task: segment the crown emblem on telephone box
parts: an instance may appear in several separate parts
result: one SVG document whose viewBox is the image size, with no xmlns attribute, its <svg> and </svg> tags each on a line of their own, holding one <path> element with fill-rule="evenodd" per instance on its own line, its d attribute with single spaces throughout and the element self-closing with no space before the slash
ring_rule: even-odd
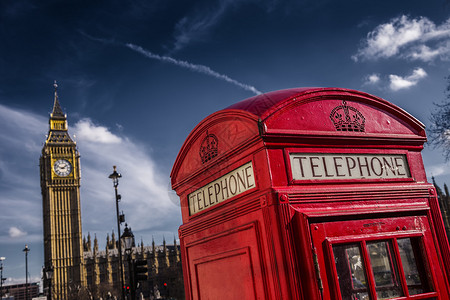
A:
<svg viewBox="0 0 450 300">
<path fill-rule="evenodd" d="M 343 100 L 341 105 L 337 106 L 331 111 L 330 118 L 334 124 L 337 131 L 343 131 L 364 132 L 365 130 L 365 119 L 363 115 L 355 108 L 351 106 L 348 106 L 345 100 Z"/>
<path fill-rule="evenodd" d="M 212 134 L 208 134 L 208 130 L 205 135 L 207 135 L 203 140 L 200 147 L 200 153 L 199 153 L 203 164 L 204 163 L 205 163 L 218 155 L 218 140 L 216 136 Z"/>
</svg>

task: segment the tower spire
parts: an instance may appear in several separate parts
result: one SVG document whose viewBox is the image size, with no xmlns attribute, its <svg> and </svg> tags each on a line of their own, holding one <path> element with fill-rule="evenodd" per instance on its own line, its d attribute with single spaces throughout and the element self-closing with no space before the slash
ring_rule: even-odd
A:
<svg viewBox="0 0 450 300">
<path fill-rule="evenodd" d="M 57 89 L 58 86 L 55 79 L 54 86 L 54 103 L 52 112 L 49 120 L 50 128 L 48 136 L 46 143 L 55 143 L 59 144 L 64 143 L 68 145 L 71 144 L 76 144 L 71 138 L 68 133 L 67 117 L 64 113 L 59 102 L 58 94 Z"/>
<path fill-rule="evenodd" d="M 57 92 L 57 88 L 58 86 L 56 80 L 54 82 L 54 90 L 55 88 L 54 95 L 54 103 L 53 110 L 51 116 L 53 118 L 61 118 L 65 119 L 65 114 L 64 114 L 60 105 Z"/>
</svg>

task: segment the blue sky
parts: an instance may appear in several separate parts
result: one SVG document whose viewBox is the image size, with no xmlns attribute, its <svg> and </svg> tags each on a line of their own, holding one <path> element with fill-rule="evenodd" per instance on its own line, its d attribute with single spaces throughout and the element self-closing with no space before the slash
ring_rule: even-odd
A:
<svg viewBox="0 0 450 300">
<path fill-rule="evenodd" d="M 121 206 L 136 237 L 149 245 L 153 236 L 159 244 L 164 236 L 171 242 L 182 220 L 178 201 L 170 189 L 170 170 L 178 152 L 189 133 L 205 116 L 258 93 L 288 88 L 313 86 L 357 89 L 383 98 L 403 108 L 428 126 L 433 104 L 443 101 L 450 67 L 450 2 L 446 0 L 374 1 L 349 0 L 335 1 L 322 0 L 288 1 L 281 0 L 175 1 L 166 0 L 144 1 L 42 1 L 6 0 L 0 2 L 0 222 L 0 256 L 6 256 L 4 274 L 9 283 L 24 282 L 24 245 L 29 244 L 30 277 L 38 281 L 43 263 L 42 214 L 38 167 L 40 152 L 48 130 L 48 119 L 53 103 L 53 81 L 57 80 L 60 103 L 68 117 L 70 135 L 76 140 L 81 156 L 82 176 L 81 199 L 83 234 L 97 235 L 102 249 L 107 235 L 115 228 L 115 207 L 112 183 L 107 177 L 115 164 L 123 176 L 118 189 L 123 197 Z M 427 176 L 434 175 L 438 183 L 450 183 L 449 168 L 440 151 L 427 147 L 423 152 Z"/>
</svg>

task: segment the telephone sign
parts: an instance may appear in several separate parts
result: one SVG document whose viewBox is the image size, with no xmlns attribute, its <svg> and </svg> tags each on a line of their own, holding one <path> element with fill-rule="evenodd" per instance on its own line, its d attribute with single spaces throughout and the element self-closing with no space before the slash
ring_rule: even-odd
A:
<svg viewBox="0 0 450 300">
<path fill-rule="evenodd" d="M 336 153 L 332 154 L 310 153 L 292 153 L 290 157 L 292 172 L 292 176 L 294 180 L 331 179 L 373 179 L 406 178 L 410 177 L 409 168 L 405 155 L 363 154 L 348 154 Z"/>
</svg>

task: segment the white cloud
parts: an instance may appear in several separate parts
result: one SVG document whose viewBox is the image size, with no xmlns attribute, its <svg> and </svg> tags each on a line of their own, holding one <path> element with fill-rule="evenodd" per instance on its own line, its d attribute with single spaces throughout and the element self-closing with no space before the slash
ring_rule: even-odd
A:
<svg viewBox="0 0 450 300">
<path fill-rule="evenodd" d="M 75 124 L 75 128 L 76 134 L 78 140 L 83 140 L 87 142 L 99 143 L 104 144 L 119 144 L 122 140 L 121 138 L 111 133 L 106 127 L 94 125 L 91 120 L 87 119 L 83 119 Z"/>
<path fill-rule="evenodd" d="M 151 151 L 138 142 L 126 137 L 114 134 L 101 125 L 95 125 L 90 119 L 84 119 L 76 123 L 72 131 L 77 137 L 77 145 L 80 152 L 82 168 L 81 196 L 82 214 L 84 233 L 88 231 L 97 232 L 99 239 L 104 240 L 107 232 L 111 232 L 116 220 L 114 193 L 112 182 L 107 176 L 113 171 L 112 165 L 116 165 L 118 170 L 122 175 L 119 185 L 119 191 L 122 195 L 121 208 L 125 213 L 127 222 L 135 231 L 144 236 L 144 241 L 150 242 L 151 234 L 154 230 L 164 228 L 175 233 L 181 221 L 180 214 L 180 208 L 171 201 L 168 194 L 169 170 L 161 170 L 150 155 Z M 103 137 L 108 137 L 105 142 L 96 142 L 94 138 L 89 138 L 83 133 L 95 133 L 100 132 Z"/>
<path fill-rule="evenodd" d="M 396 91 L 403 89 L 406 89 L 416 85 L 419 81 L 427 76 L 427 73 L 421 68 L 416 68 L 411 75 L 404 77 L 403 77 L 396 75 L 392 75 L 394 74 L 389 75 L 390 82 L 390 86 L 391 90 Z"/>
<path fill-rule="evenodd" d="M 429 62 L 439 57 L 444 60 L 448 59 L 450 49 L 447 45 L 450 39 L 450 19 L 438 26 L 426 17 L 420 17 L 416 19 L 412 19 L 404 15 L 393 19 L 388 23 L 380 24 L 372 31 L 367 34 L 367 38 L 362 43 L 362 47 L 359 48 L 356 54 L 351 57 L 356 61 L 360 59 L 374 59 L 394 57 L 398 57 Z"/>
<path fill-rule="evenodd" d="M 14 226 L 9 228 L 9 235 L 11 238 L 15 238 L 22 237 L 27 235 L 27 232 L 24 231 Z"/>
<path fill-rule="evenodd" d="M 445 53 L 446 49 L 445 47 L 440 47 L 436 49 L 432 49 L 429 47 L 425 45 L 420 45 L 410 50 L 412 51 L 406 55 L 413 60 L 421 60 L 427 62 L 434 60 L 437 56 Z"/>
<path fill-rule="evenodd" d="M 380 79 L 380 78 L 379 74 L 370 74 L 365 77 L 365 84 L 371 84 L 371 85 L 379 83 Z"/>
</svg>

